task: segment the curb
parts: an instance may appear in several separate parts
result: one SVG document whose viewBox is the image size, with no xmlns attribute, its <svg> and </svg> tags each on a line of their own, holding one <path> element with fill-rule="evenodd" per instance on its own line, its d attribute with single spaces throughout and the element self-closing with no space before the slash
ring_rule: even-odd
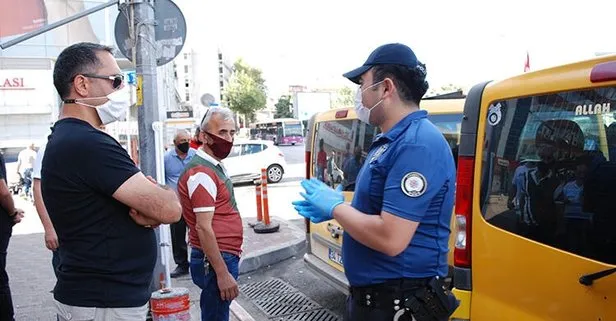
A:
<svg viewBox="0 0 616 321">
<path fill-rule="evenodd" d="M 230 308 L 230 312 L 240 321 L 255 321 L 255 319 L 242 307 L 235 301 L 235 300 L 231 302 Z"/>
<path fill-rule="evenodd" d="M 295 239 L 260 250 L 253 253 L 248 256 L 241 258 L 239 266 L 239 273 L 240 275 L 257 270 L 265 266 L 274 264 L 294 256 L 306 247 L 305 232 L 293 225 L 294 224 L 287 223 L 284 227 L 292 230 L 295 237 Z M 287 221 L 277 219 L 278 222 L 285 222 Z"/>
</svg>

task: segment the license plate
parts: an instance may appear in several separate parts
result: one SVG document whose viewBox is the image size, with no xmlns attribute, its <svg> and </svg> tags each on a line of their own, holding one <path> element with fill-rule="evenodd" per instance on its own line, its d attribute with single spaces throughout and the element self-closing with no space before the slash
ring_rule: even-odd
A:
<svg viewBox="0 0 616 321">
<path fill-rule="evenodd" d="M 333 249 L 329 248 L 329 260 L 338 264 L 342 266 L 343 265 L 342 254 L 339 252 Z"/>
</svg>

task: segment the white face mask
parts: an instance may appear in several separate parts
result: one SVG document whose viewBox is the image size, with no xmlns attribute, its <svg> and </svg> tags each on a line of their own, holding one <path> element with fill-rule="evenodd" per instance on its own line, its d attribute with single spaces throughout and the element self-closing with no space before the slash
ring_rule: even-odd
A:
<svg viewBox="0 0 616 321">
<path fill-rule="evenodd" d="M 107 102 L 99 106 L 90 105 L 79 101 L 75 101 L 76 104 L 95 108 L 100 119 L 103 125 L 106 125 L 113 122 L 125 119 L 126 113 L 131 104 L 131 96 L 127 86 L 124 87 L 111 93 L 104 97 L 98 97 L 79 99 L 80 100 L 89 100 L 107 98 Z"/>
<path fill-rule="evenodd" d="M 362 90 L 361 86 L 358 87 L 355 98 L 355 109 L 359 120 L 367 124 L 370 124 L 370 114 L 372 109 L 381 103 L 384 100 L 382 99 L 370 108 L 363 106 L 363 99 L 362 94 L 367 90 L 382 83 L 384 81 L 380 81 L 380 82 L 373 84 Z"/>
</svg>

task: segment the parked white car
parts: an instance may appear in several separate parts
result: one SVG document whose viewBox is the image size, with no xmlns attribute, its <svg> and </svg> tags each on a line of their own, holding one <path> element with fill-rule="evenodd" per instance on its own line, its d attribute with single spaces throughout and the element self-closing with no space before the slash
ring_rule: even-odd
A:
<svg viewBox="0 0 616 321">
<path fill-rule="evenodd" d="M 272 141 L 262 140 L 236 140 L 229 156 L 222 161 L 233 183 L 248 182 L 261 179 L 261 169 L 266 167 L 266 172 L 268 183 L 276 183 L 281 181 L 285 172 L 286 164 L 284 155 L 280 149 L 274 145 Z"/>
</svg>

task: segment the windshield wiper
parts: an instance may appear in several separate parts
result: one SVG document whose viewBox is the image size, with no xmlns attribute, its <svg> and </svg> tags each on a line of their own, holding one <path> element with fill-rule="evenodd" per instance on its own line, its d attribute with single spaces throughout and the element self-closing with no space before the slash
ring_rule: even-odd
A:
<svg viewBox="0 0 616 321">
<path fill-rule="evenodd" d="M 594 281 L 610 275 L 616 273 L 616 268 L 611 268 L 613 269 L 609 269 L 602 271 L 598 272 L 581 276 L 579 280 L 579 283 L 583 285 L 588 286 L 592 285 Z"/>
</svg>

